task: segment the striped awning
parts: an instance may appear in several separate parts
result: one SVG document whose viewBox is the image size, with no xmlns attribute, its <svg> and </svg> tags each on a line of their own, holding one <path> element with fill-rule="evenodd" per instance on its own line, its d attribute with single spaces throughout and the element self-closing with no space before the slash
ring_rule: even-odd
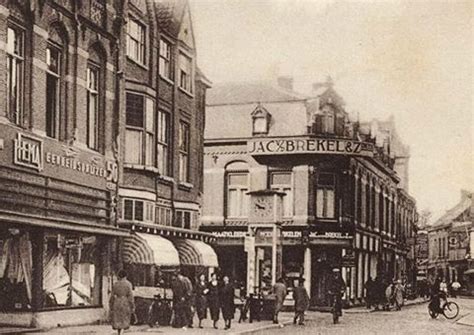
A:
<svg viewBox="0 0 474 335">
<path fill-rule="evenodd" d="M 140 233 L 134 233 L 129 237 L 125 238 L 123 244 L 123 259 L 125 263 L 136 264 L 142 264 L 164 266 L 180 266 L 180 259 L 177 251 L 172 242 L 160 236 L 156 235 Z"/>
<path fill-rule="evenodd" d="M 194 266 L 218 267 L 218 261 L 217 256 L 215 252 L 211 246 L 201 241 L 196 240 L 182 239 L 177 239 L 173 241 L 178 251 L 179 256 L 181 265 Z"/>
</svg>

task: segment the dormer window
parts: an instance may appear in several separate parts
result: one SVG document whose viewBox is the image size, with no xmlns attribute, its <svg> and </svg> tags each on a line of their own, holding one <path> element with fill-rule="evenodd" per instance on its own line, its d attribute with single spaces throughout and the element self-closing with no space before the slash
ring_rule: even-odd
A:
<svg viewBox="0 0 474 335">
<path fill-rule="evenodd" d="M 266 134 L 268 134 L 269 130 L 269 126 L 271 118 L 271 114 L 262 106 L 258 105 L 256 109 L 252 112 L 251 116 L 252 116 L 253 131 L 253 135 Z"/>
<path fill-rule="evenodd" d="M 318 112 L 315 116 L 315 132 L 318 134 L 336 134 L 342 136 L 344 135 L 345 121 L 345 116 L 343 112 L 337 111 L 330 105 L 325 105 Z"/>
</svg>

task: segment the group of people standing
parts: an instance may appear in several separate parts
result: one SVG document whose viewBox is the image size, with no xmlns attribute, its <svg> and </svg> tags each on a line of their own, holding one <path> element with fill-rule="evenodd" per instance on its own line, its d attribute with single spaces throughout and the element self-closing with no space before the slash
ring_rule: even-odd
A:
<svg viewBox="0 0 474 335">
<path fill-rule="evenodd" d="M 172 282 L 173 302 L 173 312 L 174 316 L 172 326 L 176 328 L 193 328 L 193 323 L 194 313 L 196 312 L 199 322 L 198 328 L 203 328 L 202 321 L 207 318 L 207 310 L 209 309 L 214 328 L 218 329 L 217 323 L 221 312 L 225 323 L 224 329 L 231 329 L 231 321 L 234 317 L 235 306 L 234 305 L 234 288 L 228 276 L 224 276 L 220 282 L 215 274 L 211 274 L 211 279 L 208 283 L 204 274 L 200 276 L 194 287 L 189 279 L 181 274 L 177 274 Z"/>
<path fill-rule="evenodd" d="M 381 309 L 386 310 L 390 310 L 391 306 L 395 306 L 395 310 L 400 310 L 404 303 L 405 291 L 405 287 L 400 280 L 394 280 L 391 282 L 383 280 L 381 277 L 376 277 L 375 281 L 371 276 L 364 285 L 366 292 L 366 305 L 368 309 L 373 307 L 377 310 Z"/>
</svg>

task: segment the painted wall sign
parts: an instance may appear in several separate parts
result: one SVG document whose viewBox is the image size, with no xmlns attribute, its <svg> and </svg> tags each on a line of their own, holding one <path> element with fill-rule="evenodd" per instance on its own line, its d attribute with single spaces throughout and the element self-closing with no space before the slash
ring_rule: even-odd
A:
<svg viewBox="0 0 474 335">
<path fill-rule="evenodd" d="M 16 139 L 14 139 L 14 150 L 13 154 L 14 164 L 34 169 L 40 172 L 43 170 L 43 144 L 42 140 L 37 139 L 33 137 L 19 133 L 18 132 Z"/>
<path fill-rule="evenodd" d="M 293 154 L 339 154 L 365 156 L 372 157 L 374 148 L 372 143 L 341 139 L 313 138 L 299 137 L 301 138 L 286 138 L 250 139 L 247 143 L 248 154 L 257 155 Z"/>
</svg>

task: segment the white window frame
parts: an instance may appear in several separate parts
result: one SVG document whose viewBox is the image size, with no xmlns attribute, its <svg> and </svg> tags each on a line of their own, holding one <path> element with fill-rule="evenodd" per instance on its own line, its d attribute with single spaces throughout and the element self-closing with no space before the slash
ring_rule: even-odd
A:
<svg viewBox="0 0 474 335">
<path fill-rule="evenodd" d="M 63 55 L 62 54 L 63 51 L 61 47 L 49 41 L 46 51 L 46 63 L 47 67 L 46 74 L 46 95 L 45 118 L 46 122 L 45 126 L 46 134 L 49 137 L 57 139 L 59 138 L 60 127 L 61 117 L 61 84 L 62 60 Z M 54 110 L 53 115 L 48 115 L 48 108 L 47 106 L 49 99 L 53 98 L 49 94 L 47 88 L 48 88 L 48 78 L 55 80 L 55 87 L 56 93 Z M 51 51 L 57 52 L 58 56 L 58 64 L 56 73 L 49 68 L 49 60 Z M 52 124 L 48 128 L 48 118 L 51 117 Z"/>
<path fill-rule="evenodd" d="M 316 185 L 316 217 L 319 219 L 336 219 L 337 214 L 336 211 L 337 206 L 336 205 L 337 201 L 336 196 L 336 174 L 327 172 L 323 172 L 319 175 L 325 174 L 334 176 L 333 177 L 334 182 L 333 185 L 325 185 L 319 184 L 319 180 L 320 176 L 318 178 Z M 329 202 L 328 192 L 332 191 L 332 208 L 330 208 L 331 204 Z M 324 196 L 322 200 L 320 199 L 321 195 Z M 319 202 L 322 201 L 321 206 L 317 206 L 321 203 Z"/>
<path fill-rule="evenodd" d="M 186 92 L 192 94 L 194 89 L 193 79 L 194 77 L 193 73 L 194 71 L 193 62 L 193 58 L 188 54 L 180 50 L 178 56 L 179 76 L 177 80 L 180 88 Z M 184 60 L 187 60 L 185 65 Z"/>
<path fill-rule="evenodd" d="M 161 175 L 168 176 L 170 175 L 170 137 L 170 113 L 162 110 L 158 110 L 157 115 L 157 119 L 158 119 L 156 136 L 157 146 L 156 154 L 157 156 L 157 164 L 158 170 Z"/>
<path fill-rule="evenodd" d="M 159 42 L 159 75 L 164 78 L 170 81 L 173 81 L 172 60 L 172 44 L 168 40 L 161 38 Z"/>
<path fill-rule="evenodd" d="M 100 67 L 96 64 L 90 62 L 87 67 L 87 145 L 90 149 L 98 151 L 99 150 L 100 117 L 101 103 L 100 99 L 101 79 Z M 91 99 L 95 99 L 95 109 L 93 112 L 91 109 Z M 94 80 L 91 80 L 93 73 L 95 76 Z"/>
<path fill-rule="evenodd" d="M 175 227 L 183 228 L 184 229 L 192 229 L 193 227 L 194 222 L 193 221 L 193 211 L 178 209 L 176 209 L 175 212 L 176 213 L 175 218 L 176 222 L 175 223 Z M 189 227 L 186 227 L 185 224 L 185 219 L 186 215 L 189 215 Z M 181 222 L 177 222 L 180 215 L 181 217 Z"/>
<path fill-rule="evenodd" d="M 282 192 L 286 194 L 283 198 L 283 218 L 289 218 L 293 217 L 294 213 L 294 209 L 293 192 L 294 189 L 293 184 L 293 175 L 292 171 L 271 171 L 269 176 L 270 180 L 270 188 L 277 191 Z M 273 175 L 290 175 L 290 184 L 273 184 Z"/>
<path fill-rule="evenodd" d="M 249 172 L 245 171 L 229 171 L 226 175 L 226 218 L 247 218 L 249 209 L 250 197 L 247 193 L 249 191 L 250 183 L 250 176 Z M 230 184 L 230 180 L 232 175 L 245 175 L 247 179 L 247 185 L 242 185 Z M 236 200 L 235 213 L 233 212 L 232 207 L 231 199 L 230 195 L 231 191 L 235 191 L 237 197 Z"/>
<path fill-rule="evenodd" d="M 156 211 L 155 218 L 157 224 L 167 226 L 172 226 L 173 220 L 173 212 L 171 207 L 169 207 L 161 205 L 157 205 L 156 207 Z"/>
<path fill-rule="evenodd" d="M 129 21 L 127 24 L 127 57 L 140 64 L 146 66 L 146 34 L 147 28 L 145 24 L 138 20 L 132 17 L 129 17 Z M 132 31 L 134 24 L 136 28 L 137 36 L 134 36 Z"/>
<path fill-rule="evenodd" d="M 24 70 L 25 34 L 25 30 L 15 25 L 8 24 L 7 29 L 7 42 L 6 46 L 7 60 L 7 109 L 10 120 L 14 123 L 21 126 L 23 122 L 24 108 L 23 99 L 24 101 L 24 87 L 25 81 Z M 8 38 L 10 31 L 13 33 L 14 40 L 11 44 Z M 15 50 L 15 44 L 17 43 L 17 39 L 20 39 L 18 47 L 17 45 L 18 50 Z"/>
<path fill-rule="evenodd" d="M 189 123 L 185 121 L 180 121 L 179 126 L 179 141 L 178 145 L 179 151 L 179 173 L 178 180 L 181 182 L 189 182 L 190 178 L 189 167 L 190 161 L 189 156 L 190 158 L 190 149 L 191 133 L 191 129 Z"/>
<path fill-rule="evenodd" d="M 141 199 L 131 198 L 122 198 L 122 219 L 126 220 L 142 222 L 149 223 L 155 223 L 155 203 L 151 201 Z M 132 218 L 125 218 L 125 201 L 132 201 Z M 141 220 L 136 218 L 136 203 L 142 203 L 143 207 L 143 219 Z"/>
</svg>

